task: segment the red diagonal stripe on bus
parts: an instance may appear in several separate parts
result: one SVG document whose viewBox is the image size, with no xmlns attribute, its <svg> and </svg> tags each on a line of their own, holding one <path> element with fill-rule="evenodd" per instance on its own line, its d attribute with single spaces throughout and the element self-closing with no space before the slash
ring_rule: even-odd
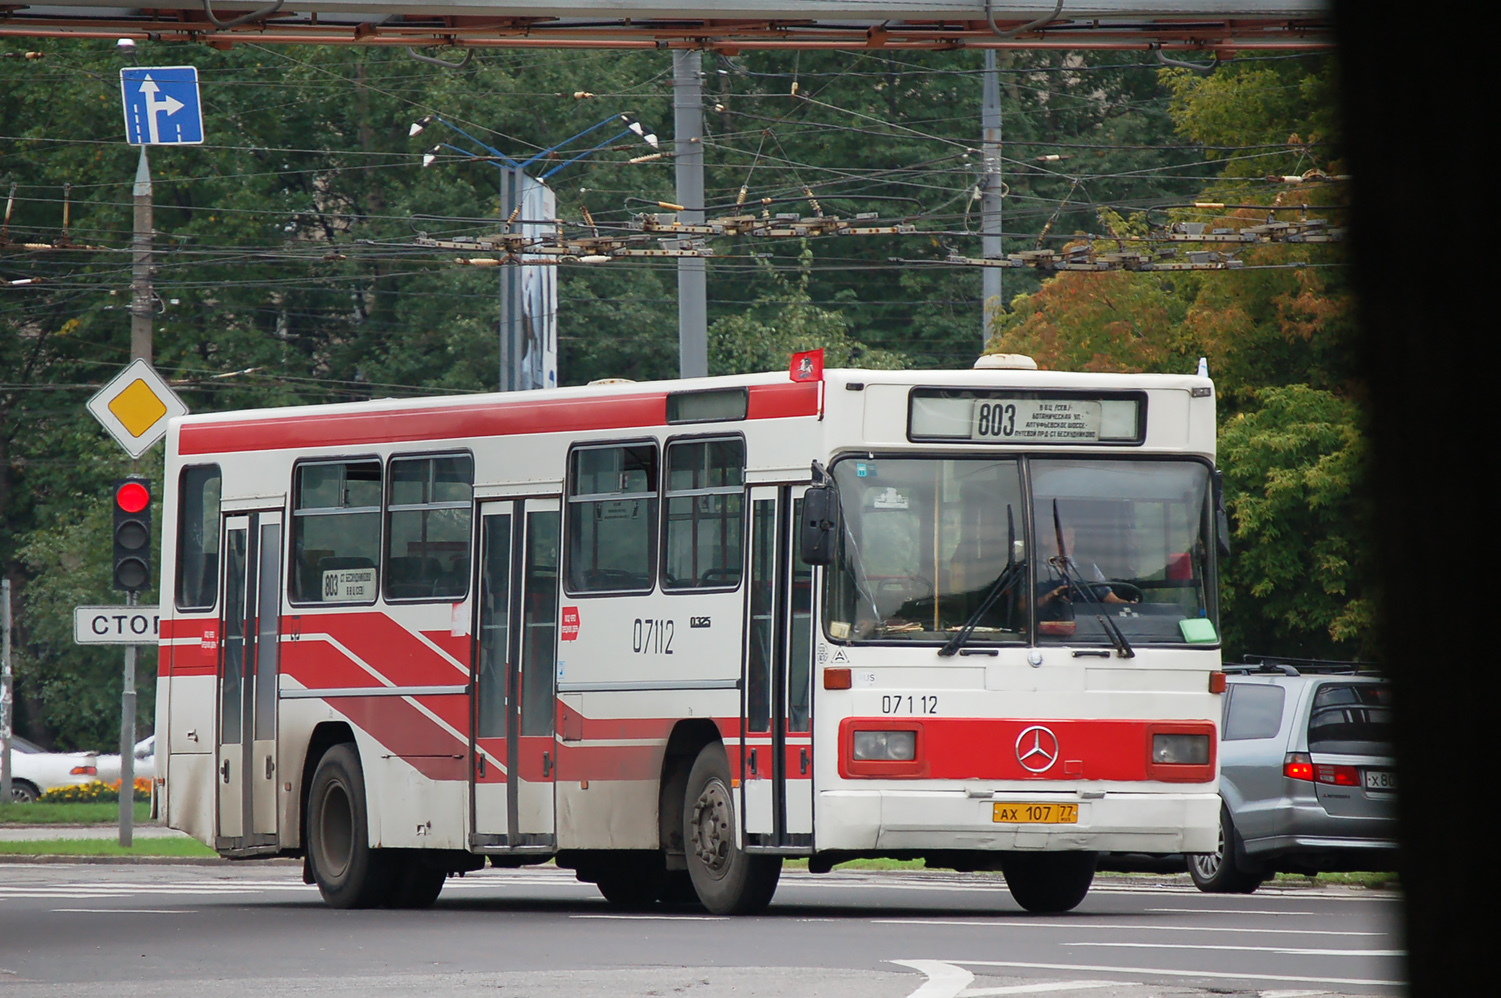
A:
<svg viewBox="0 0 1501 998">
<path fill-rule="evenodd" d="M 381 611 L 290 615 L 283 618 L 283 630 L 286 635 L 299 634 L 301 639 L 283 644 L 298 644 L 324 633 L 350 650 L 352 654 L 397 686 L 450 685 L 467 683 L 467 675 L 425 644 L 413 633 Z M 467 663 L 467 652 L 457 660 Z"/>
<path fill-rule="evenodd" d="M 404 760 L 430 779 L 451 781 L 468 779 L 467 745 L 453 737 L 412 704 L 398 696 L 374 696 L 370 697 L 341 697 L 327 702 L 352 723 L 371 736 L 386 750 Z M 458 696 L 420 698 L 432 710 L 438 700 L 464 700 Z"/>
</svg>

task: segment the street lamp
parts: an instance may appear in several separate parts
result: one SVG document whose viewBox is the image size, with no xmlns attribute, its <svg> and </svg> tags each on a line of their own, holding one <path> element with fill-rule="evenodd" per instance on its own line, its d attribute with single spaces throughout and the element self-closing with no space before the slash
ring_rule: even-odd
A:
<svg viewBox="0 0 1501 998">
<path fill-rule="evenodd" d="M 519 232 L 541 238 L 554 232 L 556 224 L 556 197 L 545 181 L 559 171 L 632 134 L 655 150 L 659 149 L 658 137 L 629 112 L 610 115 L 574 135 L 519 162 L 434 113 L 411 123 L 408 137 L 416 137 L 433 124 L 440 124 L 486 152 L 485 156 L 448 142 L 439 142 L 422 153 L 422 166 L 427 169 L 446 150 L 494 165 L 500 172 L 501 213 L 508 229 L 520 216 Z M 523 264 L 525 260 L 500 266 L 499 390 L 510 391 L 557 387 L 557 269 L 555 264 Z M 605 141 L 583 149 L 534 178 L 527 171 L 532 165 L 616 121 L 624 127 Z"/>
</svg>

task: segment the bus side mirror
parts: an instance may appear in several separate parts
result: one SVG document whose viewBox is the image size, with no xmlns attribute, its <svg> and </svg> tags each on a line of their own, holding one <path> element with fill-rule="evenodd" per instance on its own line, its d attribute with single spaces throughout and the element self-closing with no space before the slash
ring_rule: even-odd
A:
<svg viewBox="0 0 1501 998">
<path fill-rule="evenodd" d="M 832 561 L 836 526 L 838 518 L 838 500 L 837 493 L 833 486 L 810 486 L 804 494 L 799 527 L 799 553 L 802 561 L 811 566 L 829 565 Z"/>
</svg>

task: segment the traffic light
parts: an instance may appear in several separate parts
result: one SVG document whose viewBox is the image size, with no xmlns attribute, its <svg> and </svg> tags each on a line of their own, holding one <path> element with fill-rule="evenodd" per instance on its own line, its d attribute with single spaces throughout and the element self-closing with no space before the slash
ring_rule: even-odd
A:
<svg viewBox="0 0 1501 998">
<path fill-rule="evenodd" d="M 151 507 L 150 481 L 144 477 L 132 476 L 115 482 L 114 489 L 113 536 L 113 585 L 115 589 L 136 592 L 150 587 Z"/>
</svg>

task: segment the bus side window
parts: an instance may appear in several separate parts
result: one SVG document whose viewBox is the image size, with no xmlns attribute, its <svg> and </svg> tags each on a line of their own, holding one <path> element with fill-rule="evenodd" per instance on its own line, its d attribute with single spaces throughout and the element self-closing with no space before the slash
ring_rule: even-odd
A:
<svg viewBox="0 0 1501 998">
<path fill-rule="evenodd" d="M 667 445 L 662 585 L 664 590 L 699 588 L 738 588 L 743 564 L 745 444 L 741 438 L 713 440 L 675 441 Z"/>
<path fill-rule="evenodd" d="M 473 458 L 467 454 L 447 456 L 391 459 L 389 491 L 387 510 L 385 594 L 386 599 L 461 599 L 468 592 L 472 504 Z"/>
<path fill-rule="evenodd" d="M 574 594 L 651 591 L 654 573 L 658 496 L 658 452 L 654 441 L 623 445 L 578 447 L 570 454 L 567 503 L 567 592 Z"/>
<path fill-rule="evenodd" d="M 378 460 L 302 463 L 294 471 L 292 514 L 292 601 L 299 603 L 372 603 L 376 595 L 379 570 L 382 469 Z"/>
<path fill-rule="evenodd" d="M 176 606 L 184 610 L 211 610 L 216 603 L 219 559 L 219 521 L 222 474 L 216 465 L 183 468 L 181 479 L 179 517 L 176 548 Z"/>
</svg>

